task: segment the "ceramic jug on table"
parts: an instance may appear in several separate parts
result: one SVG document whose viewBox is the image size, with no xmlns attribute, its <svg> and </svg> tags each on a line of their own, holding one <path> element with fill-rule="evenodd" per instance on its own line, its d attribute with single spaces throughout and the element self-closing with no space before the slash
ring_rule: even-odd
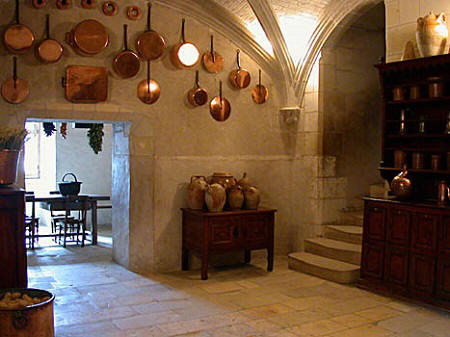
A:
<svg viewBox="0 0 450 337">
<path fill-rule="evenodd" d="M 226 201 L 226 191 L 224 187 L 220 184 L 218 183 L 214 183 L 206 186 L 205 195 L 205 201 L 209 211 L 212 212 L 218 212 L 222 211 Z"/>
<path fill-rule="evenodd" d="M 205 201 L 205 191 L 207 184 L 205 176 L 192 176 L 190 183 L 188 186 L 187 199 L 188 206 L 189 208 L 198 210 L 202 209 Z"/>
<path fill-rule="evenodd" d="M 238 210 L 242 208 L 244 201 L 244 195 L 243 188 L 239 185 L 236 184 L 227 189 L 227 198 L 228 206 L 230 210 Z"/>
<path fill-rule="evenodd" d="M 253 186 L 249 186 L 244 190 L 245 208 L 250 210 L 254 210 L 257 209 L 260 202 L 260 192 L 257 188 Z"/>
<path fill-rule="evenodd" d="M 448 29 L 446 23 L 446 17 L 444 13 L 437 15 L 431 12 L 427 15 L 417 19 L 416 40 L 418 49 L 421 57 L 426 57 L 444 54 L 448 36 Z"/>
</svg>

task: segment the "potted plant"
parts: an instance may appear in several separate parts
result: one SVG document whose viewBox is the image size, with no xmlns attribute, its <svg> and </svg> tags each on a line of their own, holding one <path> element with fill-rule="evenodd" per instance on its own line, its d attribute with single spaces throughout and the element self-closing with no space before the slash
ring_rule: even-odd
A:
<svg viewBox="0 0 450 337">
<path fill-rule="evenodd" d="M 15 183 L 16 179 L 17 166 L 19 154 L 23 146 L 24 141 L 27 134 L 27 130 L 22 128 L 0 128 L 0 185 L 6 185 Z"/>
</svg>

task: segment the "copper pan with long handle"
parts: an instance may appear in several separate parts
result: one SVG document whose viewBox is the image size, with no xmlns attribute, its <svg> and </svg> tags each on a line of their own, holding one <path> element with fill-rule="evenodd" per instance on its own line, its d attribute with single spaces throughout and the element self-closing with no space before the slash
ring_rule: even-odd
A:
<svg viewBox="0 0 450 337">
<path fill-rule="evenodd" d="M 151 29 L 151 11 L 152 5 L 149 1 L 148 5 L 147 26 L 147 30 L 140 34 L 136 42 L 136 49 L 142 59 L 147 60 L 155 60 L 162 56 L 166 45 L 164 38 L 160 34 L 155 31 Z"/>
<path fill-rule="evenodd" d="M 70 32 L 66 33 L 66 41 L 79 55 L 86 56 L 91 56 L 99 53 L 106 48 L 109 43 L 109 35 L 105 28 L 103 24 L 96 20 L 92 19 L 87 19 L 77 24 Z"/>
<path fill-rule="evenodd" d="M 14 54 L 23 54 L 32 48 L 35 38 L 33 33 L 31 29 L 26 25 L 20 24 L 19 19 L 19 0 L 16 0 L 16 10 L 15 14 L 16 18 L 16 24 L 11 25 L 4 31 L 3 36 L 4 45 L 8 51 Z"/>
<path fill-rule="evenodd" d="M 159 83 L 151 79 L 150 70 L 150 60 L 147 60 L 147 78 L 139 83 L 137 89 L 137 96 L 143 103 L 148 104 L 153 104 L 159 99 L 160 95 L 160 88 Z"/>
<path fill-rule="evenodd" d="M 128 25 L 124 23 L 123 27 L 124 45 L 124 50 L 119 53 L 113 60 L 113 69 L 120 77 L 125 78 L 129 78 L 135 76 L 139 72 L 140 66 L 140 60 L 138 54 L 128 48 L 127 35 L 127 31 Z"/>
<path fill-rule="evenodd" d="M 219 73 L 223 68 L 224 62 L 224 58 L 218 53 L 214 50 L 214 38 L 212 34 L 211 36 L 211 41 L 210 43 L 211 49 L 203 54 L 203 63 L 206 70 L 211 73 Z"/>
<path fill-rule="evenodd" d="M 246 88 L 250 84 L 251 78 L 250 73 L 245 69 L 241 68 L 240 61 L 240 51 L 238 48 L 236 56 L 236 60 L 238 68 L 232 71 L 231 72 L 229 76 L 230 83 L 236 88 L 241 89 Z"/>
<path fill-rule="evenodd" d="M 28 84 L 25 80 L 17 78 L 17 57 L 13 57 L 13 76 L 4 81 L 1 87 L 1 94 L 4 99 L 9 103 L 13 104 L 17 104 L 22 102 L 28 97 L 29 93 L 29 88 Z"/>
<path fill-rule="evenodd" d="M 197 69 L 196 74 L 195 87 L 189 90 L 187 97 L 188 97 L 188 101 L 194 106 L 200 106 L 204 105 L 207 101 L 208 99 L 208 95 L 206 90 L 199 85 L 199 72 Z"/>
<path fill-rule="evenodd" d="M 222 81 L 220 81 L 219 84 L 219 96 L 214 97 L 210 104 L 210 113 L 213 118 L 217 121 L 223 122 L 229 118 L 231 112 L 231 108 L 230 104 L 226 98 L 223 98 L 222 93 Z"/>
<path fill-rule="evenodd" d="M 259 83 L 253 88 L 251 92 L 253 101 L 258 104 L 262 104 L 265 103 L 268 98 L 269 93 L 267 88 L 263 85 L 261 83 L 261 69 L 259 69 Z"/>
<path fill-rule="evenodd" d="M 37 47 L 37 54 L 40 60 L 46 63 L 54 63 L 58 62 L 61 58 L 63 54 L 63 48 L 61 44 L 56 40 L 50 38 L 50 17 L 47 13 L 46 20 L 46 39 L 41 42 Z"/>
</svg>

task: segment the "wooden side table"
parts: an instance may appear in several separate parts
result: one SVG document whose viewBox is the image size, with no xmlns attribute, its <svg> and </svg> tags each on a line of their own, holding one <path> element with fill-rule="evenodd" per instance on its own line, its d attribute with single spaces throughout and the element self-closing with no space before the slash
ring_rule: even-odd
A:
<svg viewBox="0 0 450 337">
<path fill-rule="evenodd" d="M 273 271 L 274 229 L 274 219 L 275 209 L 242 210 L 238 211 L 212 212 L 182 208 L 182 270 L 189 270 L 189 252 L 201 258 L 202 263 L 201 274 L 201 280 L 207 280 L 208 260 L 210 254 L 224 253 L 243 250 L 245 253 L 245 262 L 248 263 L 251 259 L 251 250 L 262 249 L 267 249 L 268 255 L 268 262 L 267 271 Z"/>
</svg>

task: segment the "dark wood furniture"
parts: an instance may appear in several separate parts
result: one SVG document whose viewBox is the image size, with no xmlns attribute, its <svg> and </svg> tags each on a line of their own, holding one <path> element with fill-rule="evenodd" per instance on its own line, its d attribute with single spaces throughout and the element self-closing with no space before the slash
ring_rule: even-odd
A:
<svg viewBox="0 0 450 337">
<path fill-rule="evenodd" d="M 382 177 L 390 182 L 401 170 L 404 164 L 408 169 L 408 177 L 413 185 L 412 197 L 408 201 L 365 198 L 362 259 L 360 284 L 366 288 L 377 289 L 450 308 L 450 204 L 438 205 L 438 183 L 443 180 L 450 183 L 450 133 L 448 128 L 450 108 L 450 54 L 432 57 L 378 65 L 383 101 L 382 150 L 382 158 L 379 169 Z"/>
<path fill-rule="evenodd" d="M 363 242 L 360 283 L 364 286 L 387 291 L 430 303 L 450 308 L 450 206 L 444 207 L 429 203 L 411 202 L 370 198 L 364 198 L 365 204 Z"/>
<path fill-rule="evenodd" d="M 202 280 L 207 280 L 208 258 L 210 254 L 224 253 L 241 250 L 245 252 L 245 263 L 250 262 L 251 256 L 251 250 L 260 249 L 267 249 L 268 255 L 268 262 L 267 271 L 273 271 L 274 229 L 274 219 L 275 209 L 244 210 L 240 211 L 210 212 L 199 210 L 194 210 L 182 208 L 182 270 L 187 270 L 189 267 L 189 252 L 200 257 L 202 262 L 201 275 Z"/>
<path fill-rule="evenodd" d="M 24 191 L 14 186 L 8 187 L 0 187 L 0 265 L 2 269 L 0 273 L 0 288 L 27 288 L 27 262 L 25 242 L 25 204 Z"/>
<path fill-rule="evenodd" d="M 50 194 L 46 195 L 26 195 L 26 201 L 34 203 L 38 202 L 43 203 L 48 205 L 44 208 L 50 209 L 52 204 L 62 205 L 60 204 L 67 200 L 73 201 L 79 199 L 79 200 L 84 199 L 83 200 L 87 199 L 88 204 L 91 211 L 91 219 L 92 231 L 91 229 L 92 244 L 95 245 L 97 244 L 97 202 L 101 200 L 103 201 L 110 200 L 110 196 L 106 196 L 90 194 L 89 195 L 83 194 L 76 196 L 67 197 L 60 194 Z M 52 234 L 43 234 L 35 235 L 35 237 L 54 237 L 58 235 L 58 233 L 54 233 Z M 75 210 L 79 210 L 79 207 L 75 207 Z"/>
</svg>

